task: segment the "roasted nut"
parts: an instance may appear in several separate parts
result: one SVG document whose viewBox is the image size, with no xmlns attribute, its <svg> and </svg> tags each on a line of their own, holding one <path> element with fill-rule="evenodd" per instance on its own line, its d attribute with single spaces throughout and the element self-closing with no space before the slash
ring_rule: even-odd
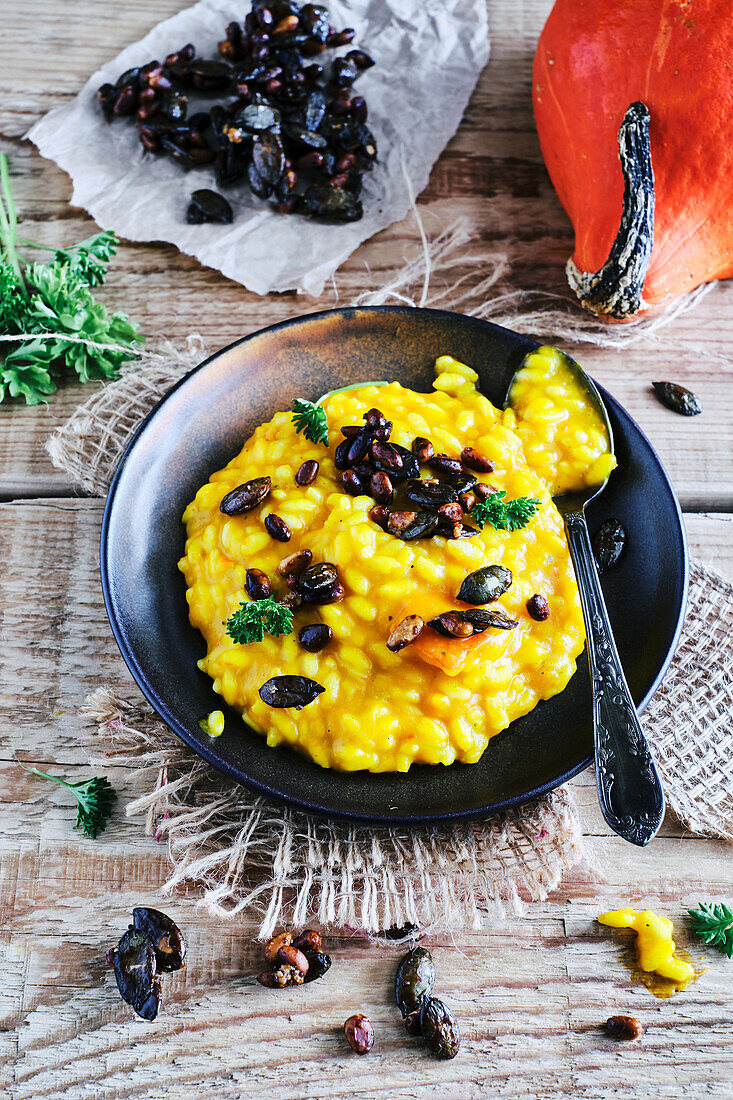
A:
<svg viewBox="0 0 733 1100">
<path fill-rule="evenodd" d="M 258 983 L 267 988 L 277 988 L 281 986 L 281 983 L 276 980 L 274 969 L 261 972 L 257 976 Z"/>
<path fill-rule="evenodd" d="M 264 953 L 265 957 L 268 961 L 273 962 L 278 959 L 278 954 L 281 948 L 290 945 L 293 940 L 293 936 L 291 932 L 284 932 L 273 938 L 266 946 Z"/>
<path fill-rule="evenodd" d="M 332 639 L 333 635 L 331 627 L 325 624 L 313 624 L 302 627 L 298 634 L 298 641 L 302 648 L 309 652 L 314 653 L 318 652 L 327 646 Z M 296 940 L 296 945 L 301 946 L 299 945 Z"/>
<path fill-rule="evenodd" d="M 246 570 L 245 590 L 252 600 L 264 600 L 270 597 L 272 593 L 272 588 L 268 577 L 263 571 L 257 568 L 251 568 Z"/>
<path fill-rule="evenodd" d="M 458 493 L 458 500 L 462 507 L 465 513 L 470 513 L 477 500 L 476 494 L 472 491 Z"/>
<path fill-rule="evenodd" d="M 493 462 L 481 453 L 470 447 L 465 447 L 461 453 L 461 462 L 469 469 L 481 472 L 492 472 L 495 467 Z"/>
<path fill-rule="evenodd" d="M 306 460 L 301 465 L 296 473 L 295 478 L 296 483 L 301 486 L 309 486 L 315 479 L 319 470 L 319 463 L 314 460 Z"/>
<path fill-rule="evenodd" d="M 358 473 L 353 469 L 345 469 L 341 475 L 341 482 L 344 489 L 348 494 L 354 496 L 367 495 L 367 491 Z"/>
<path fill-rule="evenodd" d="M 356 1053 L 362 1055 L 367 1053 L 372 1049 L 374 1042 L 374 1029 L 368 1018 L 362 1014 L 354 1014 L 346 1020 L 344 1026 L 344 1033 L 349 1044 Z"/>
<path fill-rule="evenodd" d="M 367 426 L 371 428 L 382 428 L 386 426 L 388 422 L 383 413 L 377 408 L 371 408 L 363 416 Z M 337 165 L 337 169 L 342 172 L 355 164 L 355 158 L 351 164 L 344 164 L 341 160 Z"/>
<path fill-rule="evenodd" d="M 387 523 L 387 528 L 389 532 L 398 536 L 409 527 L 417 517 L 417 513 L 405 510 L 397 510 L 390 513 Z"/>
<path fill-rule="evenodd" d="M 485 500 L 497 491 L 494 487 L 487 484 L 479 482 L 473 486 L 471 490 L 479 500 Z"/>
<path fill-rule="evenodd" d="M 284 595 L 281 600 L 282 605 L 293 611 L 294 611 L 302 605 L 303 601 L 302 597 L 298 592 L 291 591 Z"/>
<path fill-rule="evenodd" d="M 606 1022 L 606 1027 L 609 1032 L 614 1038 L 622 1040 L 634 1040 L 640 1038 L 644 1031 L 644 1027 L 636 1018 L 626 1015 L 616 1015 L 608 1018 Z"/>
<path fill-rule="evenodd" d="M 268 476 L 256 478 L 241 485 L 232 490 L 224 496 L 220 504 L 220 511 L 224 514 L 230 516 L 238 516 L 251 510 L 264 501 L 271 491 L 271 478 Z"/>
<path fill-rule="evenodd" d="M 303 549 L 281 560 L 277 568 L 279 575 L 285 578 L 291 576 L 295 577 L 299 576 L 312 561 L 313 555 L 309 549 Z"/>
<path fill-rule="evenodd" d="M 370 492 L 374 499 L 381 503 L 388 503 L 392 500 L 394 493 L 394 488 L 391 480 L 388 474 L 384 472 L 378 471 L 371 476 L 370 483 Z"/>
<path fill-rule="evenodd" d="M 370 519 L 384 530 L 388 531 L 388 524 L 390 513 L 386 507 L 378 505 L 370 509 L 368 515 Z"/>
<path fill-rule="evenodd" d="M 306 603 L 320 605 L 333 603 L 343 599 L 345 592 L 339 580 L 336 566 L 328 562 L 310 564 L 298 577 L 296 588 Z"/>
<path fill-rule="evenodd" d="M 282 988 L 291 985 L 301 985 L 304 981 L 304 974 L 297 968 L 286 963 L 284 963 L 272 971 L 274 979 L 275 986 Z"/>
<path fill-rule="evenodd" d="M 378 439 L 371 443 L 370 452 L 371 458 L 374 465 L 377 470 L 392 474 L 399 474 L 402 470 L 404 465 L 402 457 L 399 453 L 394 445 L 387 442 L 383 442 Z"/>
<path fill-rule="evenodd" d="M 286 542 L 290 540 L 291 536 L 290 530 L 284 520 L 275 514 L 271 513 L 264 518 L 264 525 L 269 535 L 274 539 L 281 542 Z"/>
<path fill-rule="evenodd" d="M 537 621 L 544 621 L 550 616 L 550 608 L 547 599 L 542 594 L 536 593 L 526 602 L 527 611 L 532 618 Z"/>
<path fill-rule="evenodd" d="M 415 437 L 412 442 L 411 447 L 411 451 L 413 455 L 419 463 L 427 463 L 433 458 L 435 453 L 433 445 L 429 440 L 423 437 Z"/>
<path fill-rule="evenodd" d="M 316 930 L 304 929 L 292 941 L 294 946 L 304 951 L 320 952 L 322 947 L 322 942 L 320 933 Z"/>
<path fill-rule="evenodd" d="M 438 516 L 450 522 L 461 522 L 463 515 L 463 508 L 457 500 L 456 502 L 448 503 L 441 505 L 437 510 Z"/>
<path fill-rule="evenodd" d="M 358 427 L 356 432 L 347 434 L 345 439 L 340 442 L 337 446 L 334 453 L 334 464 L 337 470 L 346 470 L 350 465 L 348 455 L 351 444 L 357 433 L 360 429 Z M 342 432 L 346 432 L 346 429 L 342 428 Z"/>
<path fill-rule="evenodd" d="M 278 960 L 296 969 L 303 975 L 307 974 L 309 967 L 308 960 L 303 952 L 291 944 L 280 947 L 277 953 Z"/>
<path fill-rule="evenodd" d="M 397 652 L 413 642 L 420 636 L 425 625 L 424 621 L 419 615 L 413 614 L 402 619 L 390 634 L 386 642 L 387 648 L 393 652 Z"/>
</svg>

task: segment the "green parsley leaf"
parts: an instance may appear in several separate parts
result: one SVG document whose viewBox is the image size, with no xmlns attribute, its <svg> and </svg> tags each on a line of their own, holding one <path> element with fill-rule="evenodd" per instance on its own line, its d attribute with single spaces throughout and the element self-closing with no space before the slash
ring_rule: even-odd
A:
<svg viewBox="0 0 733 1100">
<path fill-rule="evenodd" d="M 310 442 L 328 444 L 328 425 L 325 410 L 321 407 L 309 401 L 296 398 L 293 402 L 292 410 L 293 414 L 293 423 L 297 433 L 303 433 Z"/>
<path fill-rule="evenodd" d="M 292 633 L 293 627 L 293 612 L 273 598 L 243 602 L 241 606 L 226 622 L 227 632 L 236 644 L 245 644 L 262 641 L 266 633 L 276 636 Z"/>
<path fill-rule="evenodd" d="M 123 363 L 137 356 L 136 345 L 144 340 L 127 316 L 120 313 L 109 315 L 104 305 L 95 299 L 90 288 L 101 284 L 118 243 L 116 236 L 109 231 L 101 232 L 67 249 L 51 249 L 25 241 L 34 248 L 54 252 L 53 260 L 45 264 L 26 261 L 17 253 L 17 221 L 9 177 L 7 158 L 0 153 L 0 402 L 6 397 L 21 397 L 29 404 L 39 404 L 55 391 L 58 379 L 71 369 L 83 381 L 114 378 Z"/>
<path fill-rule="evenodd" d="M 106 777 L 95 777 L 75 783 L 71 783 L 58 776 L 51 775 L 31 766 L 27 766 L 17 761 L 27 772 L 53 781 L 71 790 L 77 802 L 77 819 L 74 827 L 81 827 L 85 834 L 93 839 L 106 828 L 117 794 Z"/>
<path fill-rule="evenodd" d="M 733 959 L 733 908 L 724 903 L 700 903 L 699 909 L 688 910 L 689 914 L 692 930 L 708 944 L 718 947 L 729 959 Z"/>
<path fill-rule="evenodd" d="M 506 501 L 506 491 L 497 491 L 489 496 L 486 500 L 476 502 L 471 509 L 471 515 L 481 529 L 488 523 L 497 529 L 502 530 L 514 531 L 524 527 L 535 514 L 540 504 L 540 500 L 536 498 L 522 497 Z"/>
</svg>

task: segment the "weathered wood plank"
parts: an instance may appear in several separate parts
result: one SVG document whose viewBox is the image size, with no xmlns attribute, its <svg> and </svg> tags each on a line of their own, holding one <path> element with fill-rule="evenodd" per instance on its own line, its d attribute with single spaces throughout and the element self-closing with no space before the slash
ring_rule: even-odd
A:
<svg viewBox="0 0 733 1100">
<path fill-rule="evenodd" d="M 572 232 L 547 179 L 532 121 L 529 83 L 533 48 L 551 0 L 536 0 L 509 10 L 493 0 L 490 6 L 493 52 L 459 131 L 437 164 L 421 204 L 428 233 L 435 234 L 459 216 L 468 218 L 477 246 L 511 254 L 512 285 L 565 293 L 564 262 L 572 247 Z M 660 348 L 635 345 L 622 353 L 582 347 L 577 354 L 650 434 L 668 469 L 685 508 L 733 509 L 733 474 L 728 457 L 733 449 L 733 368 L 730 361 L 713 363 L 707 355 L 725 348 L 733 335 L 730 285 L 717 288 L 692 314 L 677 321 Z M 6 31 L 6 92 L 0 92 L 0 132 L 13 142 L 15 184 L 25 235 L 50 244 L 67 242 L 92 232 L 93 222 L 68 204 L 71 190 L 67 176 L 16 139 L 49 107 L 72 97 L 88 72 L 151 26 L 150 6 L 138 0 L 103 20 L 104 32 L 90 27 L 85 5 L 62 6 L 41 0 L 33 13 L 58 48 L 48 51 L 42 77 L 26 62 L 27 18 L 21 4 L 12 7 Z M 110 307 L 127 311 L 147 334 L 181 338 L 194 330 L 202 333 L 211 351 L 263 325 L 332 305 L 338 300 L 330 287 L 319 301 L 288 294 L 261 299 L 166 245 L 126 245 L 115 262 L 104 298 Z M 67 479 L 52 467 L 42 448 L 47 437 L 90 391 L 71 383 L 42 409 L 0 408 L 0 491 L 7 497 L 61 492 L 70 489 Z M 336 280 L 342 303 L 379 284 L 407 257 L 419 252 L 419 237 L 410 218 L 365 245 L 341 267 Z M 661 408 L 649 392 L 649 381 L 669 374 L 699 390 L 706 414 L 689 423 Z M 156 5 L 156 15 L 167 16 L 180 5 L 169 0 Z"/>
</svg>

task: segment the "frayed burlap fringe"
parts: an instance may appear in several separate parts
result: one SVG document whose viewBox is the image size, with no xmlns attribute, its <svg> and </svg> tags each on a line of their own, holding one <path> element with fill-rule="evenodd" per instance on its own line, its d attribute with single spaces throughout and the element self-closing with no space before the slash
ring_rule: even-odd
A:
<svg viewBox="0 0 733 1100">
<path fill-rule="evenodd" d="M 694 833 L 733 841 L 733 619 L 733 586 L 718 573 L 692 562 L 685 627 L 671 669 L 649 707 L 643 724 L 652 745 L 670 807 L 682 824 Z"/>
<path fill-rule="evenodd" d="M 226 780 L 179 741 L 143 702 L 130 703 L 101 687 L 88 698 L 83 715 L 97 725 L 101 741 L 92 748 L 92 762 L 138 768 L 150 785 L 148 793 L 127 804 L 127 816 L 145 814 L 147 831 L 168 844 L 173 870 L 163 888 L 165 893 L 187 884 L 202 890 L 202 901 L 213 915 L 230 919 L 245 910 L 260 914 L 260 937 L 268 938 L 279 925 L 300 927 L 313 920 L 323 927 L 349 928 L 370 934 L 407 925 L 423 931 L 480 928 L 489 915 L 521 911 L 523 901 L 544 899 L 582 855 L 578 816 L 570 794 L 564 788 L 531 805 L 481 822 L 410 830 L 331 822 L 275 805 Z"/>
</svg>

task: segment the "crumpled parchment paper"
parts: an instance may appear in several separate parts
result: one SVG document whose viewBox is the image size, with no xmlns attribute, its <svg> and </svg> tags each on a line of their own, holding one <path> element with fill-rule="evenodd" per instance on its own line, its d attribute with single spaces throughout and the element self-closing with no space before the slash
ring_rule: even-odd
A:
<svg viewBox="0 0 733 1100">
<path fill-rule="evenodd" d="M 122 119 L 108 125 L 96 101 L 97 88 L 129 68 L 166 55 L 191 40 L 200 56 L 217 56 L 216 47 L 229 21 L 244 19 L 242 0 L 204 0 L 157 25 L 145 38 L 126 49 L 93 75 L 71 104 L 51 111 L 27 133 L 43 155 L 57 162 L 73 179 L 72 203 L 86 209 L 102 227 L 134 241 L 165 240 L 259 294 L 293 289 L 317 296 L 341 263 L 367 238 L 408 214 L 411 188 L 415 196 L 426 187 L 432 166 L 455 131 L 490 51 L 485 0 L 326 0 L 332 23 L 340 29 L 349 25 L 358 31 L 353 45 L 367 49 L 377 64 L 358 79 L 357 88 L 369 105 L 369 125 L 377 139 L 379 160 L 373 171 L 365 174 L 363 219 L 354 223 L 327 225 L 272 211 L 268 202 L 256 199 L 245 184 L 225 190 L 236 214 L 233 225 L 187 225 L 185 215 L 192 190 L 216 186 L 209 166 L 185 172 L 168 159 L 144 154 L 135 126 Z M 350 46 L 324 56 L 344 55 Z"/>
</svg>

